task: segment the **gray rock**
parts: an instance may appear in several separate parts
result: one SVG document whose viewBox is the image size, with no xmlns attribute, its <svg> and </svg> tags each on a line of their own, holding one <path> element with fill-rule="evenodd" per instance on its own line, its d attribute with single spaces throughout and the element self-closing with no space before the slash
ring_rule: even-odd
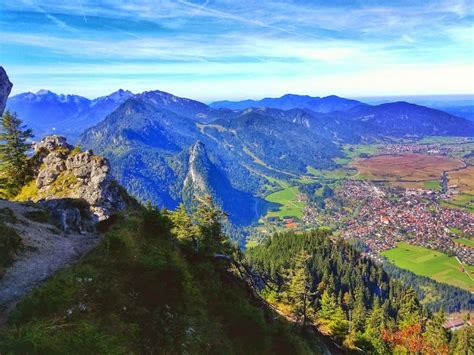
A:
<svg viewBox="0 0 474 355">
<path fill-rule="evenodd" d="M 7 99 L 11 91 L 11 89 L 13 85 L 10 81 L 6 72 L 2 66 L 0 66 L 0 115 L 2 115 L 4 111 L 6 105 Z"/>
<path fill-rule="evenodd" d="M 51 152 L 59 148 L 63 148 L 69 150 L 71 150 L 73 147 L 67 143 L 66 138 L 62 136 L 56 135 L 45 136 L 39 143 L 33 143 L 33 147 L 36 154 L 43 150 L 49 152 Z"/>
<path fill-rule="evenodd" d="M 41 189 L 42 188 L 51 185 L 56 179 L 60 174 L 60 172 L 54 169 L 50 168 L 45 168 L 39 172 L 36 180 L 36 184 L 37 188 Z"/>
<path fill-rule="evenodd" d="M 41 167 L 36 167 L 38 172 L 36 182 L 39 196 L 45 196 L 46 201 L 61 198 L 83 199 L 89 206 L 89 210 L 92 214 L 92 219 L 97 222 L 108 219 L 111 215 L 124 209 L 126 205 L 117 184 L 110 175 L 110 167 L 107 160 L 103 157 L 95 156 L 91 150 L 83 152 L 72 152 L 72 147 L 66 141 L 64 137 L 58 136 L 47 136 L 35 145 L 35 152 L 39 156 L 37 160 Z M 60 209 L 65 210 L 59 214 L 63 217 L 57 219 L 63 228 L 74 221 L 76 213 L 64 208 Z M 57 192 L 58 186 L 52 187 L 62 175 L 61 191 Z"/>
</svg>

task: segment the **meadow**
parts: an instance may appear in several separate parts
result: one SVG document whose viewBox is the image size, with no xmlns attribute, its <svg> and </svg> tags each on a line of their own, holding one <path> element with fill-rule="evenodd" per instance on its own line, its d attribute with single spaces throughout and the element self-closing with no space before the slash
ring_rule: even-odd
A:
<svg viewBox="0 0 474 355">
<path fill-rule="evenodd" d="M 467 290 L 474 291 L 474 267 L 465 265 L 464 266 L 466 272 L 461 272 L 461 266 L 456 258 L 437 251 L 418 246 L 411 245 L 407 243 L 398 243 L 396 248 L 383 252 L 382 255 L 389 259 L 397 266 L 413 272 L 416 274 L 429 277 L 437 281 L 459 287 Z M 466 271 L 472 275 L 469 277 Z"/>
<path fill-rule="evenodd" d="M 374 144 L 346 144 L 341 148 L 346 156 L 342 158 L 338 158 L 334 160 L 337 164 L 345 165 L 351 162 L 354 158 L 359 158 L 361 154 L 363 155 L 372 156 L 377 154 L 378 149 L 378 145 Z"/>
<path fill-rule="evenodd" d="M 276 203 L 282 205 L 275 211 L 271 211 L 267 213 L 267 217 L 280 217 L 289 216 L 298 218 L 302 218 L 302 212 L 304 207 L 304 203 L 297 200 L 299 192 L 298 187 L 294 186 L 292 187 L 288 187 L 282 190 L 267 195 L 265 199 L 270 202 Z"/>
</svg>

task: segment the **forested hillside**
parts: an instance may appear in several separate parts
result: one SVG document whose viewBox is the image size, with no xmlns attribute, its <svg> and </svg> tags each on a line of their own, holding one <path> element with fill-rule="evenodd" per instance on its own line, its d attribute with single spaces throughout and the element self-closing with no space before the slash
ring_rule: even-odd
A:
<svg viewBox="0 0 474 355">
<path fill-rule="evenodd" d="M 446 353 L 463 354 L 474 345 L 472 341 L 472 327 L 467 327 L 453 335 L 446 332 L 443 327 L 445 317 L 442 311 L 432 314 L 421 306 L 413 289 L 405 287 L 398 281 L 389 277 L 381 267 L 369 259 L 364 257 L 350 245 L 341 240 L 333 240 L 329 231 L 316 230 L 312 232 L 297 234 L 290 232 L 275 235 L 261 245 L 247 251 L 247 259 L 252 268 L 261 274 L 266 283 L 260 293 L 272 304 L 290 317 L 294 317 L 303 323 L 314 324 L 324 333 L 329 334 L 349 348 L 362 349 L 370 353 Z"/>
</svg>

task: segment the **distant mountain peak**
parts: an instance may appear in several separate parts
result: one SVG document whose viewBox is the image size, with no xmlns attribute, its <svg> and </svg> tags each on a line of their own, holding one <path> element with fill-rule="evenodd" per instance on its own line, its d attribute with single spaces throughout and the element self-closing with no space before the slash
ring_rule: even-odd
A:
<svg viewBox="0 0 474 355">
<path fill-rule="evenodd" d="M 40 96 L 45 95 L 56 95 L 56 94 L 49 90 L 45 89 L 41 89 L 36 92 L 36 95 Z"/>
</svg>

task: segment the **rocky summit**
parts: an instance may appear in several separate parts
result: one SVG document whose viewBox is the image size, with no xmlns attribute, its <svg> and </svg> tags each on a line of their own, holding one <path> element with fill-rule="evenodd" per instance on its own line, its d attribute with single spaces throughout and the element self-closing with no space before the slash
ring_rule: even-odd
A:
<svg viewBox="0 0 474 355">
<path fill-rule="evenodd" d="M 119 186 L 111 176 L 108 161 L 104 158 L 93 154 L 92 150 L 81 151 L 78 147 L 74 148 L 66 142 L 64 137 L 54 135 L 47 136 L 33 146 L 35 152 L 33 157 L 35 174 L 36 178 L 22 190 L 18 198 L 22 200 L 27 199 L 35 201 L 39 201 L 51 209 L 60 211 L 69 205 L 63 201 L 70 199 L 75 200 L 75 206 L 72 213 L 68 207 L 58 216 L 59 220 L 76 220 L 73 215 L 79 215 L 78 201 L 83 201 L 79 205 L 86 206 L 93 223 L 106 220 L 116 213 L 123 210 L 126 206 L 125 200 Z"/>
<path fill-rule="evenodd" d="M 12 86 L 12 84 L 9 79 L 4 69 L 0 65 L 0 115 L 3 114 L 3 110 L 5 109 L 6 102 L 11 90 Z"/>
</svg>

